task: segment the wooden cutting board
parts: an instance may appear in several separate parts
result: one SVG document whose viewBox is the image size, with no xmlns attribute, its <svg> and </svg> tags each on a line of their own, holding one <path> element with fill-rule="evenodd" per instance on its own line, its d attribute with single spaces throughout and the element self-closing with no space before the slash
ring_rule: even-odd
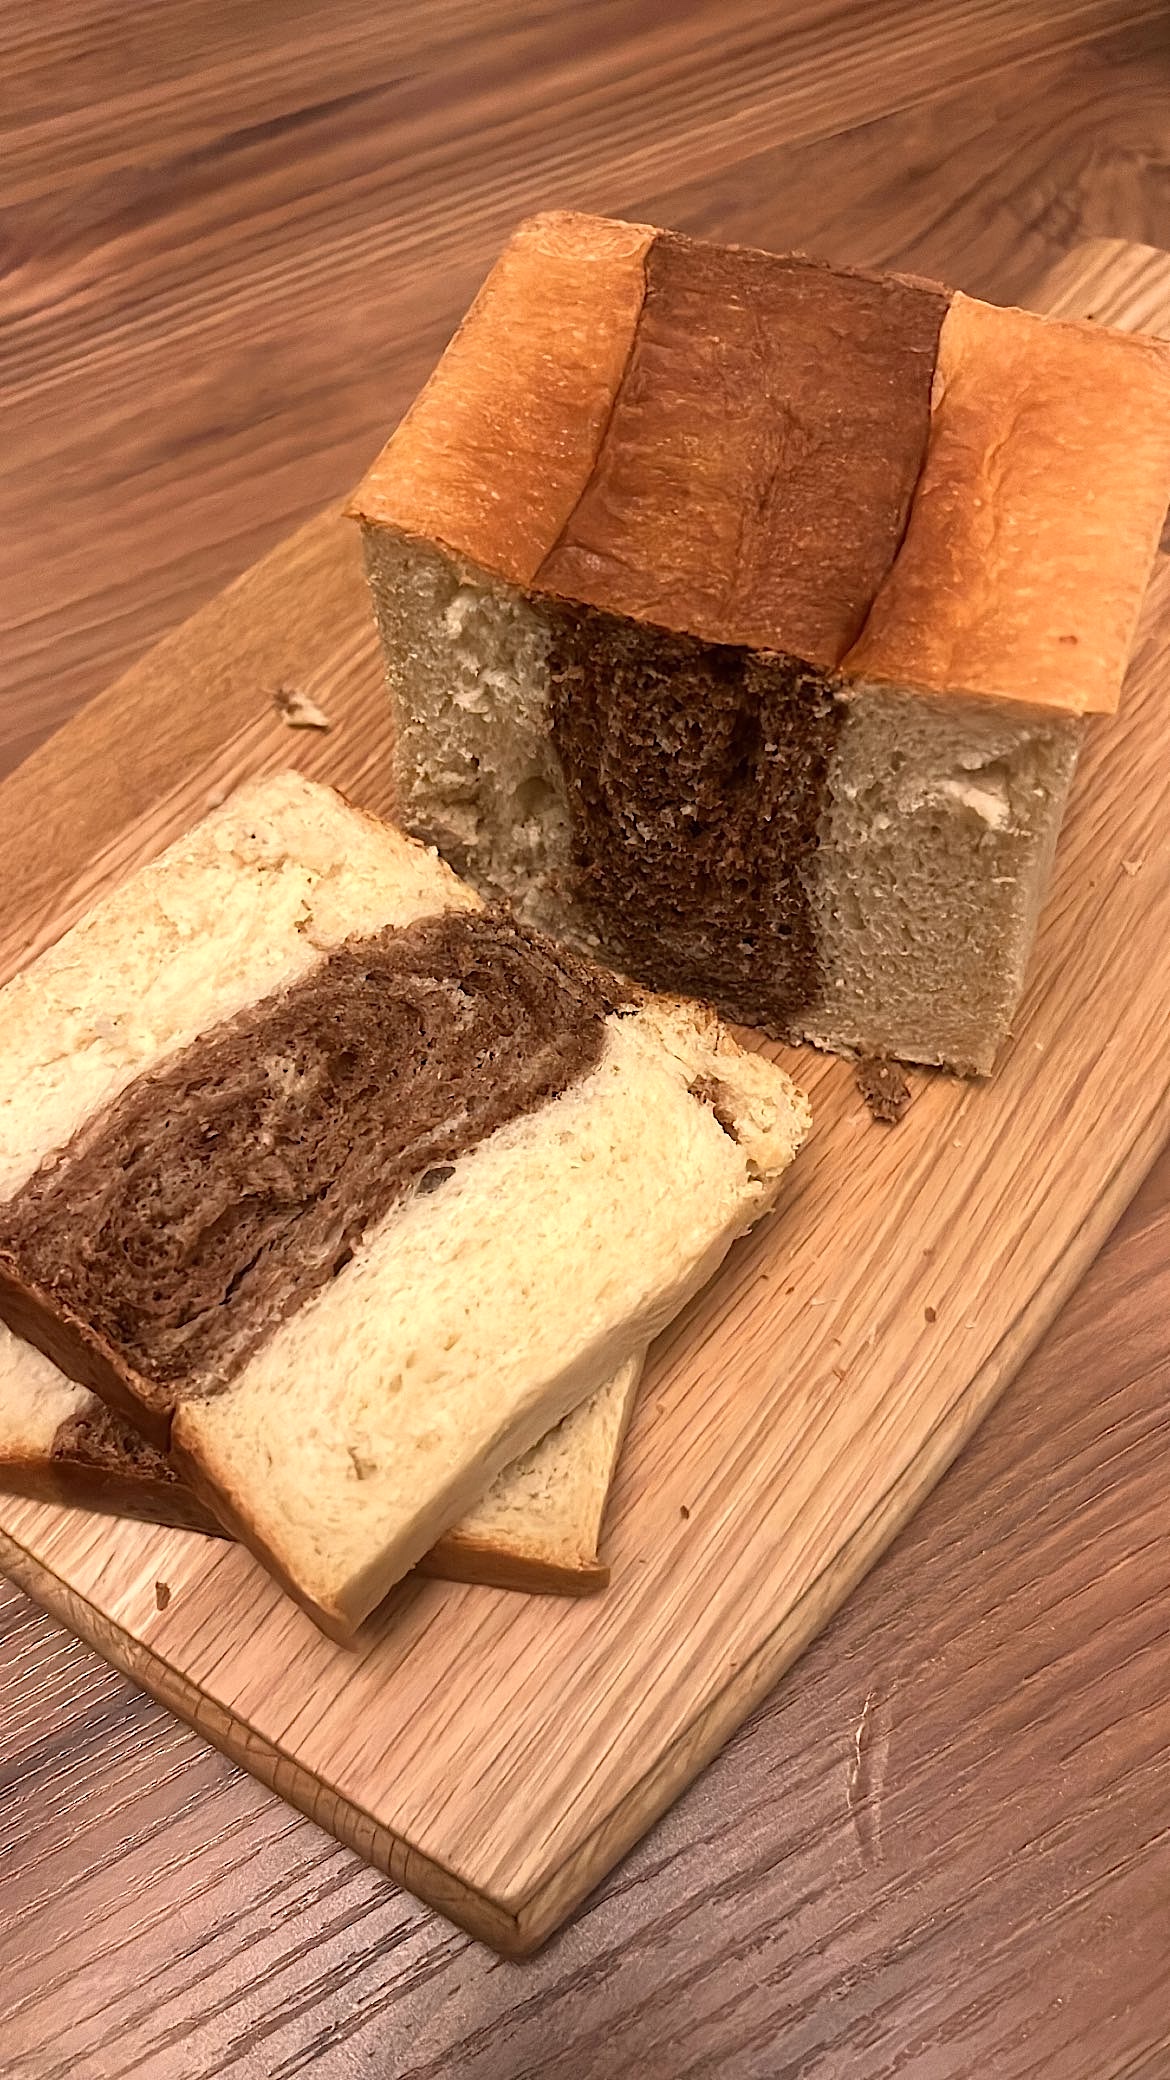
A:
<svg viewBox="0 0 1170 2080">
<path fill-rule="evenodd" d="M 717 1280 L 655 1348 L 618 1480 L 606 1539 L 614 1580 L 605 1596 L 575 1604 L 412 1580 L 397 1591 L 353 1654 L 325 1642 L 242 1551 L 209 1540 L 16 1501 L 0 1501 L 0 1564 L 30 1594 L 228 1753 L 345 1842 L 502 1951 L 522 1954 L 547 1936 L 704 1764 L 822 1626 L 944 1470 L 1068 1294 L 1170 1132 L 1170 770 L 1170 571 L 1156 573 L 1120 721 L 1096 729 L 1081 767 L 1018 1032 L 994 1084 L 976 1087 L 921 1073 L 910 1113 L 893 1131 L 870 1122 L 847 1064 L 777 1049 L 813 1095 L 816 1126 L 777 1216 L 738 1246 Z M 312 523 L 158 648 L 0 789 L 0 884 L 8 891 L 0 973 L 53 939 L 109 882 L 158 849 L 243 776 L 294 763 L 378 810 L 386 803 L 385 710 L 354 531 L 333 513 Z M 1038 307 L 1170 331 L 1170 254 L 1100 241 L 1071 257 L 1047 284 Z M 282 687 L 309 695 L 332 721 L 327 733 L 290 731 L 273 706 Z"/>
</svg>

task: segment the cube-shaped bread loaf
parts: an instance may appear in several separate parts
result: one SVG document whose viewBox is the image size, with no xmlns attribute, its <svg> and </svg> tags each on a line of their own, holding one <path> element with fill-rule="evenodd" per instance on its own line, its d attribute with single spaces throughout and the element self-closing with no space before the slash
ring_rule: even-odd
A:
<svg viewBox="0 0 1170 2080">
<path fill-rule="evenodd" d="M 988 1072 L 1015 1008 L 1086 718 L 1113 710 L 1170 491 L 1170 351 L 1159 341 L 988 306 L 930 283 L 709 244 L 633 224 L 555 213 L 520 227 L 433 376 L 355 496 L 394 705 L 399 815 L 483 890 L 505 894 L 521 916 L 661 987 L 697 992 L 736 1018 L 831 1047 Z"/>
<path fill-rule="evenodd" d="M 715 1269 L 733 1238 L 769 1207 L 807 1126 L 807 1106 L 780 1069 L 740 1049 L 712 1015 L 688 1004 L 619 992 L 612 978 L 481 902 L 433 853 L 292 773 L 251 785 L 113 893 L 0 993 L 0 1316 L 68 1377 L 123 1413 L 325 1627 L 343 1638 L 515 1460 L 636 1356 Z"/>
</svg>

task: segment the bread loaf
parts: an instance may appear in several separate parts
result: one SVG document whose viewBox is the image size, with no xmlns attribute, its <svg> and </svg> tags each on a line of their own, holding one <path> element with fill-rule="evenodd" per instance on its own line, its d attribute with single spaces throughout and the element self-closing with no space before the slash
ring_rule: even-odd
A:
<svg viewBox="0 0 1170 2080">
<path fill-rule="evenodd" d="M 127 1415 L 328 1631 L 344 1638 L 508 1465 L 636 1355 L 714 1270 L 732 1239 L 771 1205 L 807 1125 L 807 1107 L 780 1069 L 741 1051 L 712 1015 L 693 1005 L 643 997 L 615 1000 L 613 980 L 483 905 L 433 854 L 293 774 L 252 785 L 111 895 L 0 995 L 0 1315 L 67 1375 Z"/>
<path fill-rule="evenodd" d="M 604 1587 L 610 1575 L 598 1552 L 603 1514 L 642 1367 L 637 1357 L 500 1475 L 459 1524 L 444 1533 L 419 1563 L 419 1571 L 445 1578 L 533 1592 L 584 1594 Z M 223 1536 L 211 1510 L 178 1475 L 163 1454 L 95 1395 L 65 1378 L 47 1357 L 0 1324 L 0 1492 Z"/>
<path fill-rule="evenodd" d="M 992 308 L 931 283 L 707 244 L 643 226 L 555 212 L 520 227 L 427 386 L 356 494 L 395 720 L 399 817 L 487 893 L 505 893 L 521 917 L 655 985 L 710 996 L 725 1013 L 791 1038 L 986 1073 L 1010 1026 L 1087 717 L 1113 710 L 1170 490 L 1170 351 L 1159 341 Z"/>
</svg>

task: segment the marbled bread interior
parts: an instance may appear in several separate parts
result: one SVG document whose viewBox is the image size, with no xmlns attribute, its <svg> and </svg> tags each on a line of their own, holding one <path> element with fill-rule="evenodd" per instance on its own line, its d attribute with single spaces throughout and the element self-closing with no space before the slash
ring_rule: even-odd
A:
<svg viewBox="0 0 1170 2080">
<path fill-rule="evenodd" d="M 0 1315 L 69 1377 L 123 1412 L 327 1629 L 346 1637 L 386 1590 L 475 1505 L 495 1477 L 636 1356 L 714 1269 L 732 1239 L 770 1205 L 808 1123 L 805 1105 L 781 1071 L 740 1050 L 712 1016 L 688 1004 L 614 996 L 613 979 L 482 905 L 433 854 L 293 774 L 249 787 L 105 901 L 0 995 Z"/>
<path fill-rule="evenodd" d="M 1014 1011 L 1087 716 L 1114 708 L 1170 489 L 1170 355 L 1162 342 L 995 309 L 928 283 L 693 241 L 649 228 L 560 212 L 521 226 L 435 374 L 355 496 L 393 702 L 399 814 L 485 891 L 504 894 L 523 917 L 661 987 L 705 992 L 727 1013 L 792 1038 L 987 1072 Z"/>
</svg>

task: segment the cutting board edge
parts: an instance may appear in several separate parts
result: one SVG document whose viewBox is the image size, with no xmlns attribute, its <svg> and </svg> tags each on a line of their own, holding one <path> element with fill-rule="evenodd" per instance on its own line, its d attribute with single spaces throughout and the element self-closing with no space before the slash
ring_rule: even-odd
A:
<svg viewBox="0 0 1170 2080">
<path fill-rule="evenodd" d="M 408 1839 L 391 1831 L 354 1801 L 332 1792 L 289 1754 L 263 1736 L 246 1721 L 213 1702 L 164 1657 L 95 1608 L 0 1525 L 0 1571 L 38 1605 L 227 1758 L 393 1880 L 506 1957 L 523 1954 L 516 1916 L 416 1849 Z M 322 1804 L 329 1806 L 329 1819 L 322 1818 Z"/>
<path fill-rule="evenodd" d="M 103 1615 L 0 1526 L 0 1569 L 38 1604 L 223 1754 L 412 1893 L 506 1958 L 523 1959 L 540 1949 L 716 1755 L 820 1633 L 905 1526 L 1000 1398 L 1095 1258 L 1170 1137 L 1170 1081 L 1166 1082 L 1140 1131 L 1119 1158 L 1113 1177 L 1022 1313 L 932 1433 L 928 1449 L 920 1453 L 750 1660 L 736 1670 L 625 1797 L 571 1853 L 521 1898 L 497 1897 L 477 1888 L 394 1832 L 354 1801 L 324 1785 L 288 1753 L 210 1700 L 170 1662 Z"/>
</svg>

